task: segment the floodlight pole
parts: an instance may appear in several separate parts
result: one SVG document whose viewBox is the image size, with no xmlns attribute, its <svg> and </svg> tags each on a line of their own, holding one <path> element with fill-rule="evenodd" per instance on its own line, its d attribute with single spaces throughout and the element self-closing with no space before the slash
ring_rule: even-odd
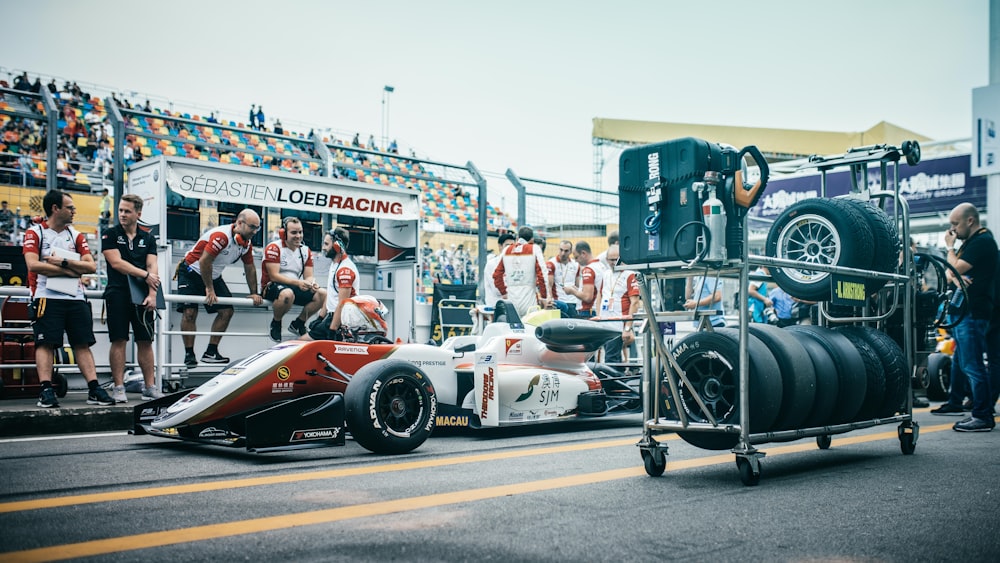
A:
<svg viewBox="0 0 1000 563">
<path fill-rule="evenodd" d="M 383 151 L 387 151 L 388 147 L 389 125 L 389 108 L 390 94 L 394 91 L 394 87 L 386 84 L 383 89 L 382 102 L 382 132 L 381 139 Z"/>
</svg>

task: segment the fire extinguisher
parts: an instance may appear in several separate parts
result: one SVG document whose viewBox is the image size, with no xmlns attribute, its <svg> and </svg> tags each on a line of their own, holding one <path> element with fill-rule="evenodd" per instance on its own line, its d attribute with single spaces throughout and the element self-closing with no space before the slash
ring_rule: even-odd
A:
<svg viewBox="0 0 1000 563">
<path fill-rule="evenodd" d="M 717 196 L 716 190 L 722 177 L 720 173 L 713 171 L 705 172 L 704 182 L 707 195 L 703 201 L 702 206 L 703 220 L 708 236 L 708 251 L 702 260 L 713 262 L 720 262 L 726 260 L 726 231 L 727 219 L 724 204 Z"/>
</svg>

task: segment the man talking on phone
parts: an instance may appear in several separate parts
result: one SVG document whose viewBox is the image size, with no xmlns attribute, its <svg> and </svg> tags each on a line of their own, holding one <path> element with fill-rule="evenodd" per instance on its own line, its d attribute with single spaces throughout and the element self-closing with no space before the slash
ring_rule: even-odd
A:
<svg viewBox="0 0 1000 563">
<path fill-rule="evenodd" d="M 957 366 L 967 377 L 973 402 L 971 416 L 954 424 L 953 429 L 960 432 L 990 432 L 995 425 L 989 374 L 982 359 L 986 349 L 986 333 L 994 304 L 991 278 L 995 273 L 998 259 L 996 242 L 991 232 L 980 224 L 979 212 L 972 204 L 963 203 L 956 206 L 949 215 L 950 229 L 944 234 L 945 242 L 948 247 L 947 261 L 965 281 L 964 295 L 957 297 L 965 301 L 965 314 L 952 331 L 956 345 L 954 355 Z M 962 393 L 954 384 L 948 402 L 931 412 L 938 415 L 962 414 Z M 958 292 L 964 291 L 950 269 L 947 276 Z M 963 242 L 956 252 L 955 245 L 956 239 Z"/>
</svg>

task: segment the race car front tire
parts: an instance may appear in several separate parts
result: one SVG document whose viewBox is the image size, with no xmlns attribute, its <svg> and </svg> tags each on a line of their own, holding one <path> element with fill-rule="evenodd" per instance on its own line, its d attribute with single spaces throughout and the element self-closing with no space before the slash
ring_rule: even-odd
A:
<svg viewBox="0 0 1000 563">
<path fill-rule="evenodd" d="M 353 377 L 345 392 L 346 414 L 347 427 L 356 442 L 363 447 L 377 454 L 400 454 L 409 452 L 420 446 L 431 434 L 435 424 L 437 408 L 436 394 L 429 378 L 417 367 L 407 362 L 398 360 L 378 360 L 361 368 Z"/>
</svg>

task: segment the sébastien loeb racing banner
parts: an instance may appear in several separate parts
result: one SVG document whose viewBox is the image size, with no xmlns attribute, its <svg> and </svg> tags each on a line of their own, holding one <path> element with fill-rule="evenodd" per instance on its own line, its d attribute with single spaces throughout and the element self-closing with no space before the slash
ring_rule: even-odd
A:
<svg viewBox="0 0 1000 563">
<path fill-rule="evenodd" d="M 239 166 L 166 157 L 159 157 L 142 163 L 130 169 L 129 187 L 127 191 L 141 196 L 146 202 L 143 215 L 143 224 L 150 227 L 157 225 L 164 219 L 162 202 L 155 202 L 161 197 L 162 179 L 171 191 L 183 197 L 332 214 L 339 214 L 380 219 L 418 220 L 420 213 L 419 198 L 411 191 L 342 179 L 332 179 L 313 176 L 301 176 Z"/>
</svg>

